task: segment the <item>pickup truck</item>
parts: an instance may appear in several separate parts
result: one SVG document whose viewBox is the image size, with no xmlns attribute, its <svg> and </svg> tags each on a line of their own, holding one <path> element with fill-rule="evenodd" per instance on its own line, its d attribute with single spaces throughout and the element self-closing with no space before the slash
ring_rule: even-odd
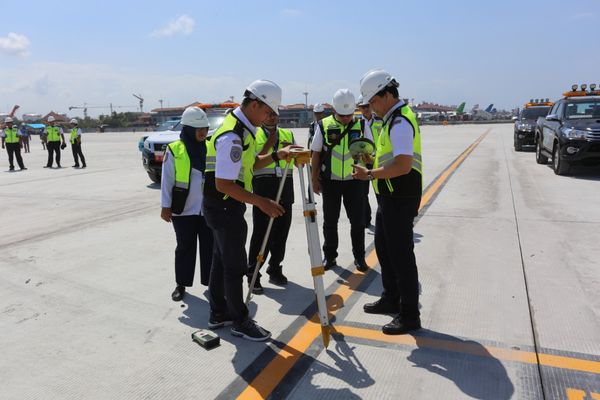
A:
<svg viewBox="0 0 600 400">
<path fill-rule="evenodd" d="M 540 122 L 540 126 L 536 132 L 535 142 L 536 146 L 536 163 L 546 165 L 551 158 L 554 172 L 558 175 L 567 175 L 573 165 L 600 165 L 600 90 L 595 90 L 597 85 L 591 84 L 590 91 L 586 91 L 588 85 L 582 85 L 579 91 L 574 84 L 571 91 L 564 94 L 564 98 L 556 101 L 545 118 Z"/>
<path fill-rule="evenodd" d="M 538 118 L 545 117 L 553 104 L 546 99 L 546 101 L 534 100 L 532 99 L 528 104 L 527 102 L 519 114 L 514 124 L 514 151 L 522 151 L 524 146 L 535 146 L 534 136 L 536 129 L 536 122 Z"/>
</svg>

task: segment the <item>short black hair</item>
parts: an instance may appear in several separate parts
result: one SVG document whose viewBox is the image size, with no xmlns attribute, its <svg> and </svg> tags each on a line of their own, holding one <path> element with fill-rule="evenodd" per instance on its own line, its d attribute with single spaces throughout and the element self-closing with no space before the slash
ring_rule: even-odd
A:
<svg viewBox="0 0 600 400">
<path fill-rule="evenodd" d="M 397 87 L 392 85 L 388 85 L 374 95 L 381 97 L 383 97 L 386 93 L 390 93 L 393 97 L 394 99 L 398 99 L 399 97 L 399 93 Z"/>
</svg>

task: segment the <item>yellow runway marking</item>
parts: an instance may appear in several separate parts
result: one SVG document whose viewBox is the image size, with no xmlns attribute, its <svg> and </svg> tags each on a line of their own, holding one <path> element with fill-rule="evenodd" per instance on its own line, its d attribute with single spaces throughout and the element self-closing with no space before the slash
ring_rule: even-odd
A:
<svg viewBox="0 0 600 400">
<path fill-rule="evenodd" d="M 286 345 L 277 355 L 246 388 L 237 399 L 263 399 L 269 396 L 276 387 L 314 341 L 321 333 L 318 315 L 316 314 L 304 324 Z M 422 197 L 420 209 L 427 205 L 432 198 L 451 174 L 485 137 L 490 132 L 489 128 L 450 165 L 442 173 L 428 188 Z M 354 270 L 352 274 L 348 279 L 346 284 L 342 285 L 328 298 L 327 307 L 330 313 L 334 315 L 364 279 L 364 274 Z M 378 262 L 376 253 L 374 249 L 366 258 L 366 263 L 373 268 Z"/>
<path fill-rule="evenodd" d="M 491 346 L 484 346 L 477 344 L 462 343 L 432 338 L 420 337 L 415 337 L 408 335 L 404 335 L 392 336 L 383 334 L 381 331 L 370 329 L 344 326 L 334 326 L 334 332 L 345 336 L 366 339 L 374 341 L 411 346 L 423 347 L 479 356 L 493 358 L 501 360 L 532 364 L 537 364 L 536 352 L 532 352 L 508 349 Z M 540 365 L 551 367 L 596 374 L 600 374 L 600 362 L 569 357 L 539 353 Z"/>
</svg>

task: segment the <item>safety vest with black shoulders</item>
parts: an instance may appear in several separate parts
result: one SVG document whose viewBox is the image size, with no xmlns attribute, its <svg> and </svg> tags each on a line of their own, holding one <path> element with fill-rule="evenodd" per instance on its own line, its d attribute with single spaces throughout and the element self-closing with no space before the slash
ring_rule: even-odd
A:
<svg viewBox="0 0 600 400">
<path fill-rule="evenodd" d="M 172 191 L 172 198 L 171 211 L 176 214 L 180 214 L 184 209 L 190 189 L 191 173 L 191 161 L 185 145 L 182 140 L 178 140 L 167 145 L 167 149 L 171 154 L 174 160 L 175 176 L 175 182 Z"/>
<path fill-rule="evenodd" d="M 422 193 L 422 168 L 421 145 L 420 130 L 414 113 L 408 105 L 403 105 L 394 111 L 388 120 L 383 126 L 376 145 L 376 154 L 373 168 L 384 167 L 393 162 L 394 158 L 393 151 L 393 146 L 390 139 L 390 131 L 395 124 L 400 123 L 404 120 L 411 124 L 413 131 L 413 149 L 412 166 L 411 170 L 408 174 L 388 179 L 373 179 L 373 185 L 375 193 L 379 195 L 395 197 L 421 197 Z"/>
<path fill-rule="evenodd" d="M 247 191 L 252 192 L 252 184 L 253 170 L 256 154 L 256 144 L 254 135 L 233 113 L 229 113 L 225 118 L 221 126 L 217 129 L 213 135 L 206 139 L 206 165 L 203 192 L 205 196 L 218 199 L 228 200 L 229 196 L 222 193 L 217 190 L 215 181 L 216 159 L 217 154 L 216 145 L 217 139 L 222 135 L 228 133 L 234 133 L 239 137 L 242 148 L 241 162 L 242 162 L 238 178 L 235 182 Z"/>
<path fill-rule="evenodd" d="M 353 120 L 346 126 L 337 121 L 333 115 L 331 115 L 319 121 L 319 127 L 323 136 L 323 148 L 321 154 L 321 169 L 320 173 L 322 179 L 328 179 L 334 181 L 346 181 L 353 180 L 352 176 L 354 160 L 349 150 L 349 144 L 352 140 L 363 137 L 359 120 Z"/>
<path fill-rule="evenodd" d="M 277 127 L 278 134 L 278 138 L 273 147 L 267 149 L 268 153 L 272 153 L 275 149 L 279 150 L 290 144 L 295 143 L 292 131 Z M 265 175 L 280 175 L 277 170 L 277 166 L 282 173 L 285 170 L 287 162 L 284 160 L 279 160 L 277 163 L 274 161 L 268 165 L 262 168 L 253 170 L 254 177 Z M 263 128 L 257 128 L 255 137 L 256 143 L 256 152 L 258 153 L 262 151 L 265 145 L 268 140 L 268 136 Z M 291 161 L 287 176 L 288 177 L 292 177 L 294 162 Z"/>
<path fill-rule="evenodd" d="M 4 132 L 6 136 L 5 139 L 5 143 L 19 143 L 18 131 L 14 128 L 6 128 L 5 127 Z"/>
<path fill-rule="evenodd" d="M 73 128 L 75 129 L 71 129 L 70 136 L 70 140 L 71 144 L 75 144 L 77 142 L 78 132 L 78 128 Z"/>
<path fill-rule="evenodd" d="M 54 126 L 48 126 L 46 127 L 47 137 L 47 142 L 56 142 L 60 141 L 60 131 L 58 127 Z"/>
</svg>

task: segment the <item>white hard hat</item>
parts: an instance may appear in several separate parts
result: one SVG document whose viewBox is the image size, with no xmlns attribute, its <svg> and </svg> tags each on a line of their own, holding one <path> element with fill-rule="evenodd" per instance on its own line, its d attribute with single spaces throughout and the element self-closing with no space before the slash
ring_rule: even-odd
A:
<svg viewBox="0 0 600 400">
<path fill-rule="evenodd" d="M 316 103 L 313 107 L 313 112 L 316 113 L 320 113 L 324 112 L 325 108 L 323 104 L 321 103 Z"/>
<path fill-rule="evenodd" d="M 356 106 L 355 97 L 349 89 L 340 89 L 333 95 L 333 107 L 336 113 L 340 115 L 350 115 L 354 113 Z"/>
<path fill-rule="evenodd" d="M 47 122 L 54 122 L 55 120 L 56 119 L 52 116 L 50 116 L 47 118 Z"/>
<path fill-rule="evenodd" d="M 13 121 L 14 120 L 10 117 L 6 117 L 4 121 L 6 123 L 12 123 Z"/>
<path fill-rule="evenodd" d="M 375 69 L 367 72 L 363 77 L 360 82 L 360 90 L 365 102 L 369 102 L 374 95 L 389 85 L 394 85 L 392 86 L 398 87 L 399 85 L 395 79 L 387 72 L 383 70 L 379 69 Z"/>
<path fill-rule="evenodd" d="M 209 127 L 208 119 L 206 113 L 202 109 L 198 107 L 193 106 L 185 109 L 182 115 L 181 122 L 182 125 L 190 126 L 194 128 L 204 128 Z"/>
<path fill-rule="evenodd" d="M 364 100 L 364 98 L 362 94 L 358 96 L 357 105 L 360 106 L 365 106 L 369 105 L 369 102 Z"/>
<path fill-rule="evenodd" d="M 74 118 L 70 120 L 70 123 L 73 124 L 78 124 L 78 123 L 77 119 Z"/>
<path fill-rule="evenodd" d="M 267 80 L 258 80 L 253 82 L 248 86 L 246 90 L 254 95 L 256 99 L 257 99 L 266 104 L 279 116 L 279 111 L 278 109 L 281 103 L 282 95 L 282 89 L 275 83 L 271 81 Z"/>
</svg>

